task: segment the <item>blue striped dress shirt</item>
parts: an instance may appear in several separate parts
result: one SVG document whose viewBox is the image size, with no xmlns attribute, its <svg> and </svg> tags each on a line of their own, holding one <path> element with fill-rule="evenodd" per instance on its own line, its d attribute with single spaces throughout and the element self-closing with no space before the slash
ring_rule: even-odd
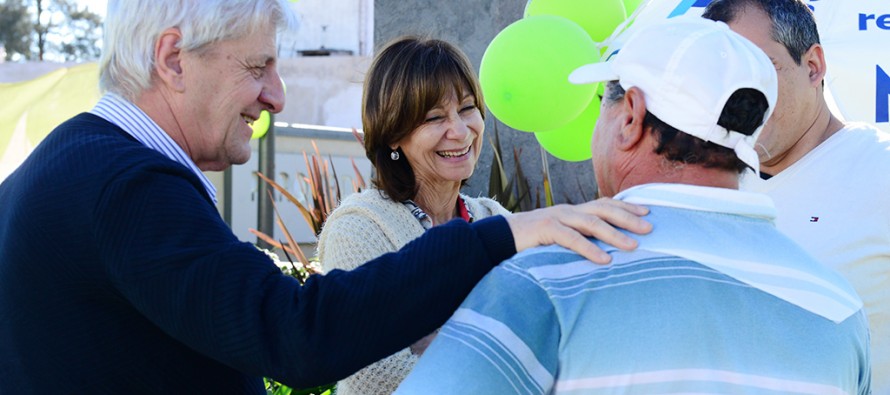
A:
<svg viewBox="0 0 890 395">
<path fill-rule="evenodd" d="M 653 233 L 637 237 L 640 246 L 635 251 L 622 251 L 597 243 L 614 257 L 610 266 L 595 265 L 563 247 L 553 246 L 526 250 L 492 270 L 477 286 L 437 336 L 396 394 L 700 394 L 754 394 L 758 395 L 803 394 L 869 394 L 870 377 L 867 323 L 859 297 L 842 277 L 817 262 L 775 229 L 773 203 L 766 196 L 727 189 L 671 184 L 647 184 L 624 191 L 615 198 L 649 206 Z"/>
</svg>

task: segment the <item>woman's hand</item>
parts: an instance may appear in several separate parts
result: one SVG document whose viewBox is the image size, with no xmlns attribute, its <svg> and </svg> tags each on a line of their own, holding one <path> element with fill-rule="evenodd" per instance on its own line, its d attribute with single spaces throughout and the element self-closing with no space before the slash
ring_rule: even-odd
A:
<svg viewBox="0 0 890 395">
<path fill-rule="evenodd" d="M 639 234 L 646 234 L 652 230 L 652 225 L 639 217 L 648 214 L 648 208 L 608 198 L 601 198 L 584 204 L 574 205 L 560 205 L 507 216 L 507 220 L 513 234 L 517 251 L 541 245 L 558 244 L 574 251 L 595 263 L 606 264 L 611 261 L 611 256 L 589 241 L 584 236 L 590 236 L 623 250 L 631 250 L 637 247 L 637 241 L 615 229 L 620 228 Z"/>
</svg>

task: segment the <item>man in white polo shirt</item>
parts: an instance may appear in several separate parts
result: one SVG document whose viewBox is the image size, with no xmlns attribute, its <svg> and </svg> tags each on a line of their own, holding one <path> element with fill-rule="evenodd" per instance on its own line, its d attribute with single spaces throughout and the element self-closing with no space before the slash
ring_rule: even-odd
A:
<svg viewBox="0 0 890 395">
<path fill-rule="evenodd" d="M 742 178 L 741 189 L 766 194 L 774 200 L 777 210 L 777 227 L 825 264 L 837 270 L 848 279 L 862 297 L 869 322 L 875 394 L 890 394 L 890 208 L 887 204 L 890 186 L 890 135 L 869 124 L 841 122 L 830 110 L 825 98 L 823 84 L 827 71 L 827 64 L 813 12 L 800 0 L 720 0 L 711 2 L 704 12 L 704 17 L 725 22 L 736 32 L 752 41 L 768 54 L 778 69 L 779 92 L 777 109 L 765 127 L 757 146 L 761 162 L 761 175 L 747 174 Z"/>
</svg>

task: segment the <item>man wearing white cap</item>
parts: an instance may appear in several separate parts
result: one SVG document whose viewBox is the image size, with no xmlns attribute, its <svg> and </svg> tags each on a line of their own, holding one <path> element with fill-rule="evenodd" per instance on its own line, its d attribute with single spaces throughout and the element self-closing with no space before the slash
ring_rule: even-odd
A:
<svg viewBox="0 0 890 395">
<path fill-rule="evenodd" d="M 609 62 L 583 66 L 568 77 L 574 83 L 608 82 L 592 144 L 598 187 L 605 196 L 649 206 L 654 232 L 638 238 L 640 247 L 631 253 L 605 247 L 613 256 L 613 265 L 597 268 L 570 251 L 556 247 L 534 249 L 518 255 L 488 274 L 444 327 L 397 393 L 493 393 L 611 393 L 744 393 L 869 394 L 870 379 L 867 324 L 859 297 L 842 277 L 819 263 L 774 228 L 775 209 L 767 196 L 737 191 L 740 173 L 749 167 L 758 170 L 758 158 L 752 146 L 777 99 L 777 73 L 763 52 L 722 23 L 695 18 L 678 18 L 639 30 Z"/>
</svg>

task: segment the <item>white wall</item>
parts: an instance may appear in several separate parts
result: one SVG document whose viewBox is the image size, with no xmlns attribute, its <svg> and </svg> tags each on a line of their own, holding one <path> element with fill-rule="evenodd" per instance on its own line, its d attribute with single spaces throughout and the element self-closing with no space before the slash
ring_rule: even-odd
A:
<svg viewBox="0 0 890 395">
<path fill-rule="evenodd" d="M 373 0 L 300 0 L 292 4 L 292 8 L 300 18 L 300 27 L 298 31 L 285 33 L 281 38 L 279 46 L 282 57 L 296 56 L 296 51 L 303 50 L 326 49 L 351 51 L 352 55 L 367 55 L 371 53 L 373 42 Z"/>
<path fill-rule="evenodd" d="M 286 101 L 284 110 L 276 116 L 276 120 L 285 122 L 361 129 L 361 105 L 362 85 L 366 71 L 372 59 L 362 56 L 332 56 L 328 57 L 302 57 L 279 60 L 279 72 L 286 85 Z"/>
</svg>

